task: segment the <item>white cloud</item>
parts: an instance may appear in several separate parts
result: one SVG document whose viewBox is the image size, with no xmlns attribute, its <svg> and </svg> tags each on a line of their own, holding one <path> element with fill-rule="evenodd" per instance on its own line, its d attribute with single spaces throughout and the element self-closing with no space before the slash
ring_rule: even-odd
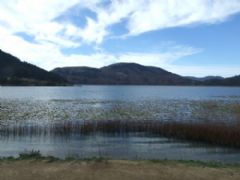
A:
<svg viewBox="0 0 240 180">
<path fill-rule="evenodd" d="M 187 26 L 194 24 L 200 24 L 205 23 L 209 24 L 218 23 L 224 21 L 232 15 L 240 12 L 240 0 L 169 0 L 123 0 L 125 1 L 117 0 L 113 0 L 111 5 L 109 7 L 99 8 L 94 9 L 97 15 L 97 20 L 89 20 L 86 27 L 80 30 L 77 34 L 82 37 L 85 41 L 92 42 L 101 43 L 106 36 L 110 34 L 107 30 L 109 26 L 116 24 L 120 22 L 124 19 L 128 21 L 126 29 L 127 28 L 129 32 L 123 36 L 139 35 L 146 32 L 155 30 L 168 28 L 172 27 Z"/>
<path fill-rule="evenodd" d="M 146 32 L 154 30 L 167 28 L 172 27 L 184 26 L 193 24 L 204 23 L 217 23 L 226 20 L 229 16 L 234 14 L 240 12 L 240 0 L 180 0 L 182 1 L 174 0 L 150 0 L 146 1 L 143 1 L 141 6 L 142 8 L 138 9 L 132 13 L 130 17 L 128 26 L 129 30 L 129 34 L 133 35 L 137 35 Z"/>
<path fill-rule="evenodd" d="M 159 53 L 134 53 L 112 54 L 101 52 L 89 55 L 65 55 L 60 51 L 58 47 L 50 43 L 40 44 L 35 44 L 27 42 L 17 36 L 12 35 L 0 28 L 0 33 L 1 35 L 0 42 L 9 42 L 1 44 L 1 47 L 21 59 L 37 65 L 48 70 L 51 70 L 56 67 L 75 66 L 81 66 L 100 67 L 108 65 L 112 63 L 121 62 L 136 62 L 145 65 L 154 66 L 158 66 L 172 72 L 187 76 L 198 76 L 215 75 L 232 76 L 238 74 L 240 71 L 240 67 L 230 67 L 214 66 L 210 67 L 202 66 L 186 66 L 174 65 L 174 61 L 201 52 L 201 49 L 195 49 L 191 47 L 185 46 L 176 46 L 165 52 Z M 16 44 L 19 46 L 14 46 L 11 44 Z"/>
<path fill-rule="evenodd" d="M 101 6 L 101 0 L 50 0 L 9 0 L 0 3 L 0 10 L 1 14 L 0 19 L 0 24 L 3 24 L 11 33 L 20 32 L 25 32 L 34 36 L 35 36 L 38 41 L 51 41 L 63 47 L 72 47 L 81 45 L 81 41 L 75 42 L 68 37 L 74 37 L 82 40 L 86 43 L 96 43 L 100 44 L 103 40 L 111 34 L 107 28 L 120 22 L 123 20 L 127 21 L 127 28 L 129 32 L 124 35 L 138 35 L 142 33 L 154 30 L 188 25 L 202 23 L 215 23 L 223 21 L 234 14 L 240 12 L 240 0 L 170 0 L 112 0 L 109 6 Z M 87 27 L 81 28 L 69 22 L 57 22 L 52 20 L 67 12 L 67 10 L 77 4 L 80 12 L 82 8 L 88 8 L 95 12 L 97 16 L 96 20 L 87 17 Z"/>
<path fill-rule="evenodd" d="M 127 53 L 119 55 L 116 55 L 115 62 L 134 62 L 132 61 L 139 63 L 143 65 L 149 66 L 153 66 L 164 67 L 168 65 L 173 63 L 175 61 L 184 57 L 193 55 L 201 52 L 203 50 L 199 49 L 196 49 L 191 47 L 183 46 L 179 46 L 181 47 L 172 48 L 169 50 L 165 52 L 155 53 Z"/>
<path fill-rule="evenodd" d="M 201 49 L 196 49 L 191 47 L 185 46 L 176 46 L 172 47 L 167 51 L 162 52 L 158 53 L 134 53 L 130 52 L 128 53 L 114 54 L 103 52 L 97 52 L 93 54 L 87 55 L 71 54 L 73 55 L 65 55 L 60 51 L 58 47 L 51 43 L 46 42 L 40 44 L 36 44 L 25 41 L 21 38 L 8 32 L 0 27 L 0 42 L 9 42 L 1 44 L 2 49 L 20 58 L 21 59 L 37 65 L 48 70 L 50 70 L 56 67 L 73 66 L 81 66 L 100 67 L 119 62 L 136 62 L 145 65 L 149 65 L 156 66 L 165 67 L 176 60 L 186 56 L 189 56 L 201 52 Z M 17 44 L 19 46 L 13 46 L 13 44 Z"/>
<path fill-rule="evenodd" d="M 102 0 L 6 0 L 0 0 L 0 48 L 5 51 L 9 52 L 24 60 L 49 70 L 58 66 L 86 66 L 99 67 L 117 62 L 127 62 L 132 61 L 146 65 L 160 66 L 181 74 L 187 74 L 191 72 L 194 76 L 203 72 L 211 74 L 212 70 L 211 71 L 201 67 L 184 67 L 174 66 L 174 61 L 183 57 L 199 53 L 199 49 L 186 46 L 175 46 L 163 52 L 157 53 L 138 53 L 126 52 L 122 54 L 111 54 L 102 52 L 98 52 L 88 55 L 80 55 L 78 54 L 66 55 L 61 52 L 61 49 L 78 47 L 86 43 L 100 46 L 104 39 L 113 36 L 109 30 L 110 27 L 124 20 L 127 22 L 127 27 L 128 31 L 127 36 L 138 35 L 150 31 L 172 27 L 185 26 L 202 23 L 216 23 L 224 21 L 234 14 L 240 12 L 240 0 L 142 0 L 112 0 L 112 3 L 107 6 L 101 6 Z M 81 28 L 70 22 L 55 21 L 54 19 L 68 12 L 69 8 L 77 5 L 81 8 L 88 8 L 96 13 L 97 19 L 87 18 L 87 27 Z M 226 68 L 215 68 L 215 74 L 221 74 L 226 71 L 226 75 L 232 75 L 238 73 L 239 69 L 234 67 Z M 15 34 L 19 32 L 23 32 L 32 36 L 35 38 L 35 42 L 28 42 Z"/>
<path fill-rule="evenodd" d="M 50 0 L 52 1 L 46 0 L 9 0 L 0 3 L 0 13 L 1 11 L 0 22 L 5 25 L 1 27 L 4 28 L 9 32 L 13 34 L 19 32 L 23 32 L 31 35 L 35 37 L 38 42 L 52 42 L 57 45 L 64 47 L 73 47 L 79 45 L 64 37 L 59 34 L 65 29 L 65 25 L 53 21 L 53 19 L 66 10 L 79 2 L 78 0 L 67 0 L 69 1 L 61 0 Z"/>
</svg>

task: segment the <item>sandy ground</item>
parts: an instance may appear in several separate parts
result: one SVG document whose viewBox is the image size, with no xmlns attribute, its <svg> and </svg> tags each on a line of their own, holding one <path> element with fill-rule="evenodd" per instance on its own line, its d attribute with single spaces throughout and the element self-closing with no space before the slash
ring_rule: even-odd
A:
<svg viewBox="0 0 240 180">
<path fill-rule="evenodd" d="M 240 180 L 240 167 L 228 168 L 219 168 L 205 167 L 193 165 L 184 164 L 180 163 L 164 163 L 142 162 L 120 161 L 94 162 L 50 162 L 29 160 L 21 161 L 12 161 L 0 162 L 0 180 Z"/>
</svg>

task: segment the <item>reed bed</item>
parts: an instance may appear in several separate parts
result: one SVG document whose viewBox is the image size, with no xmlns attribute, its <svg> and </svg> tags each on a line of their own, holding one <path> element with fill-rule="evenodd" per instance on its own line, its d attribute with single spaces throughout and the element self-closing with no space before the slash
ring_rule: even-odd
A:
<svg viewBox="0 0 240 180">
<path fill-rule="evenodd" d="M 240 148 L 240 125 L 227 124 L 221 123 L 218 124 L 214 123 L 178 122 L 173 122 L 147 121 L 125 121 L 108 120 L 104 121 L 70 121 L 61 123 L 57 123 L 50 125 L 36 125 L 30 124 L 26 125 L 4 126 L 0 127 L 0 137 L 7 137 L 12 136 L 16 137 L 25 136 L 50 136 L 68 136 L 76 134 L 81 135 L 87 135 L 99 133 L 125 135 L 129 133 L 145 133 L 149 135 L 186 140 L 202 143 L 208 143 L 208 144 L 224 146 L 236 148 Z"/>
</svg>

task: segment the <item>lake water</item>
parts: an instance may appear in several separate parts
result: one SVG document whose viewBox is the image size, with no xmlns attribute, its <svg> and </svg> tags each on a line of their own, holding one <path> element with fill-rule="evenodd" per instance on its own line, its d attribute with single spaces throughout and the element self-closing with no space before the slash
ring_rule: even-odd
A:
<svg viewBox="0 0 240 180">
<path fill-rule="evenodd" d="M 240 87 L 197 87 L 175 86 L 83 86 L 77 87 L 78 86 L 74 87 L 0 87 L 0 98 L 9 99 L 26 99 L 49 100 L 55 99 L 68 100 L 77 100 L 81 99 L 98 100 L 121 100 L 128 101 L 151 100 L 174 99 L 187 99 L 191 100 L 208 99 L 236 98 L 240 97 Z"/>
<path fill-rule="evenodd" d="M 171 121 L 209 121 L 234 123 L 240 120 L 239 112 L 235 110 L 240 104 L 240 88 L 232 87 L 186 87 L 164 86 L 77 86 L 75 87 L 0 87 L 0 124 L 1 128 L 32 124 L 42 126 L 69 121 L 86 121 L 90 120 L 94 121 L 107 120 L 148 120 Z M 0 136 L 0 156 L 15 156 L 24 151 L 39 150 L 44 155 L 51 155 L 63 158 L 70 156 L 82 158 L 97 156 L 103 156 L 115 159 L 186 159 L 208 161 L 215 161 L 240 163 L 240 150 L 210 146 L 185 142 L 135 133 L 120 135 L 99 134 L 85 135 L 75 134 L 67 137 L 63 136 L 46 136 L 36 135 L 18 136 L 9 134 Z"/>
</svg>

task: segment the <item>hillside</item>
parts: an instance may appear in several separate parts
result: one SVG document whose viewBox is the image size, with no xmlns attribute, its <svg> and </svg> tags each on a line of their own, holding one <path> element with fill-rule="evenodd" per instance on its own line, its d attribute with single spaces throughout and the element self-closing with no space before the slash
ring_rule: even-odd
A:
<svg viewBox="0 0 240 180">
<path fill-rule="evenodd" d="M 232 77 L 227 78 L 223 78 L 218 76 L 208 76 L 203 78 L 189 77 L 184 77 L 167 71 L 158 67 L 146 66 L 134 63 L 118 63 L 107 66 L 97 69 L 98 68 L 82 67 L 70 67 L 56 68 L 50 72 L 28 63 L 20 61 L 19 59 L 11 55 L 0 50 L 0 85 L 13 85 L 22 86 L 26 85 L 51 86 L 59 85 L 80 84 L 113 85 L 193 85 L 216 86 L 240 86 L 240 75 Z"/>
<path fill-rule="evenodd" d="M 0 50 L 0 85 L 63 85 L 67 84 L 67 82 L 64 78 L 57 75 L 53 73 L 49 72 L 46 71 L 31 64 L 24 62 L 21 61 L 17 58 L 11 55 Z"/>
<path fill-rule="evenodd" d="M 213 76 L 199 77 L 201 78 L 197 77 L 189 76 L 184 76 L 187 78 L 194 80 L 201 81 L 202 82 L 212 80 L 223 80 L 224 78 L 220 76 Z"/>
<path fill-rule="evenodd" d="M 193 77 L 192 76 L 186 77 L 178 75 L 157 67 L 147 66 L 140 65 L 135 63 L 117 63 L 104 67 L 97 69 L 98 68 L 82 67 L 69 67 L 57 68 L 51 71 L 52 72 L 65 78 L 70 82 L 74 84 L 91 84 L 124 85 L 186 85 L 209 86 L 240 86 L 240 75 L 232 77 L 225 78 L 218 76 L 209 76 L 201 78 Z"/>
<path fill-rule="evenodd" d="M 117 85 L 115 84 L 124 85 L 194 85 L 198 83 L 198 81 L 192 80 L 172 73 L 160 68 L 147 66 L 143 66 L 138 64 L 132 63 L 116 63 L 118 64 L 113 64 L 109 66 L 103 67 L 99 69 L 86 67 L 77 67 L 55 68 L 52 72 L 61 76 L 65 78 L 70 82 L 74 84 L 100 84 Z"/>
<path fill-rule="evenodd" d="M 206 85 L 219 86 L 240 86 L 240 75 L 238 76 L 237 76 L 221 79 L 213 79 L 207 80 L 204 82 Z"/>
</svg>

